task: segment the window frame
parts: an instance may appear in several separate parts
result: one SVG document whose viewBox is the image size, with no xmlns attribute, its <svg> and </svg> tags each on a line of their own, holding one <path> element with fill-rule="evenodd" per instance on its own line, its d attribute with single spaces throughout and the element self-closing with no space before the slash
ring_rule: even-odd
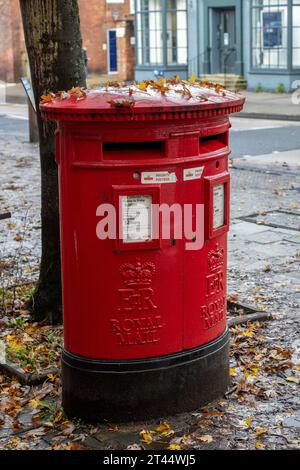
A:
<svg viewBox="0 0 300 470">
<path fill-rule="evenodd" d="M 286 67 L 268 67 L 264 66 L 260 67 L 254 65 L 254 55 L 253 57 L 254 49 L 259 49 L 254 46 L 254 39 L 253 35 L 254 31 L 253 18 L 253 14 L 256 9 L 259 9 L 259 6 L 255 5 L 255 0 L 251 0 L 250 5 L 250 73 L 261 74 L 290 74 L 291 70 L 291 45 L 292 47 L 291 38 L 291 0 L 278 0 L 278 4 L 273 7 L 279 7 L 286 8 L 287 12 L 287 26 L 284 26 L 282 29 L 286 28 L 287 41 L 286 52 Z M 261 33 L 263 33 L 263 26 L 261 23 Z M 272 7 L 272 5 L 269 4 L 269 7 Z M 267 9 L 266 11 L 271 11 Z"/>
<path fill-rule="evenodd" d="M 160 0 L 160 10 L 146 10 L 138 7 L 138 0 L 135 0 L 135 20 L 136 28 L 138 24 L 142 25 L 143 15 L 156 11 L 162 15 L 162 28 L 161 32 L 162 36 L 162 62 L 148 63 L 145 60 L 144 33 L 142 29 L 140 32 L 141 43 L 139 40 L 139 29 L 136 30 L 136 69 L 153 70 L 153 67 L 160 67 L 164 69 L 173 70 L 181 69 L 185 70 L 188 64 L 188 0 L 186 0 L 185 9 L 178 9 L 168 8 L 167 0 Z M 175 63 L 168 63 L 168 41 L 167 16 L 170 11 L 176 11 L 184 12 L 186 16 L 186 26 L 185 30 L 186 38 L 186 62 L 182 63 L 177 62 Z M 180 47 L 177 42 L 176 49 Z M 140 59 L 140 54 L 141 56 L 141 62 Z"/>
<path fill-rule="evenodd" d="M 292 3 L 291 10 L 292 8 L 291 17 L 291 67 L 294 72 L 299 73 L 300 67 L 300 61 L 298 66 L 297 64 L 297 67 L 294 63 L 294 50 L 298 49 L 300 53 L 300 43 L 298 47 L 294 47 L 294 29 L 298 29 L 300 35 L 300 23 L 299 21 L 299 26 L 294 26 L 294 7 L 298 7 L 300 11 L 300 0 L 293 0 Z"/>
</svg>

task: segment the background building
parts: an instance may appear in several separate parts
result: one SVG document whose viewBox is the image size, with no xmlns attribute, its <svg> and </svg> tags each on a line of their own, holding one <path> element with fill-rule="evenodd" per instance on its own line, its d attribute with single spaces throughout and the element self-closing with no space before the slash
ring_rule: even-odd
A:
<svg viewBox="0 0 300 470">
<path fill-rule="evenodd" d="M 136 76 L 139 80 L 146 75 L 152 78 L 154 69 L 164 70 L 166 77 L 177 73 L 184 77 L 192 74 L 220 82 L 225 82 L 229 86 L 239 88 L 246 87 L 247 83 L 250 89 L 280 89 L 291 90 L 294 80 L 300 79 L 300 0 L 136 0 Z"/>
<path fill-rule="evenodd" d="M 212 81 L 225 82 L 228 87 L 258 89 L 292 91 L 293 82 L 300 79 L 300 0 L 88 0 L 78 0 L 80 11 L 83 45 L 86 49 L 89 72 L 100 80 L 125 80 L 153 78 L 155 71 L 164 73 L 168 78 L 177 74 L 184 78 L 193 74 Z M 20 76 L 29 74 L 18 0 L 0 0 L 0 80 L 7 82 L 17 82 Z"/>
<path fill-rule="evenodd" d="M 136 79 L 153 78 L 153 71 L 156 69 L 163 72 L 167 76 L 172 76 L 177 74 L 183 77 L 187 75 L 188 71 L 187 61 L 188 57 L 187 30 L 187 0 L 135 0 L 136 19 L 135 23 L 136 41 Z"/>
<path fill-rule="evenodd" d="M 27 57 L 25 49 L 24 38 L 22 26 L 21 17 L 18 0 L 0 0 L 0 80 L 7 82 L 15 82 L 20 76 L 24 75 L 27 67 Z"/>
<path fill-rule="evenodd" d="M 134 27 L 133 2 L 129 0 L 79 0 L 80 16 L 83 45 L 87 51 L 89 72 L 93 74 L 107 75 L 107 79 L 116 80 L 132 80 L 134 76 L 135 55 L 134 48 Z"/>
<path fill-rule="evenodd" d="M 88 58 L 88 71 L 93 74 L 101 75 L 103 80 L 132 80 L 134 76 L 134 64 L 135 60 L 134 45 L 134 29 L 133 0 L 78 0 L 80 15 L 83 44 Z M 0 0 L 0 80 L 7 82 L 18 82 L 22 75 L 29 76 L 29 71 L 20 11 L 19 6 L 19 0 Z"/>
</svg>

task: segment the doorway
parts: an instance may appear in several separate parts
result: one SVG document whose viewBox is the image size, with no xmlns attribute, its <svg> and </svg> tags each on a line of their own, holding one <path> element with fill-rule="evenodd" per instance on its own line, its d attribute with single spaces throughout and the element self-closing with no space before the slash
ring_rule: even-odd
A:
<svg viewBox="0 0 300 470">
<path fill-rule="evenodd" d="M 235 8 L 212 8 L 210 16 L 210 39 L 211 61 L 211 73 L 236 74 L 236 13 Z"/>
<path fill-rule="evenodd" d="M 109 30 L 108 31 L 108 73 L 116 73 L 118 69 L 117 56 L 117 36 L 116 31 L 115 29 L 111 29 Z"/>
</svg>

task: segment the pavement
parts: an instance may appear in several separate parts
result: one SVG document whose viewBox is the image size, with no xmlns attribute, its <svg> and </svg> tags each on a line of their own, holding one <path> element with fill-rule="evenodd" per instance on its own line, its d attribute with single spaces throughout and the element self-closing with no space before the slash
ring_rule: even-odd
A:
<svg viewBox="0 0 300 470">
<path fill-rule="evenodd" d="M 242 304 L 251 304 L 255 310 L 269 311 L 273 316 L 273 321 L 231 329 L 231 386 L 226 396 L 217 402 L 194 412 L 164 418 L 170 432 L 163 437 L 155 430 L 161 420 L 125 424 L 109 423 L 92 426 L 68 422 L 68 431 L 50 424 L 32 423 L 32 409 L 18 411 L 18 425 L 12 426 L 8 420 L 0 432 L 0 448 L 62 449 L 78 445 L 91 449 L 165 449 L 171 444 L 186 449 L 300 449 L 300 263 L 300 143 L 299 122 L 248 119 L 233 117 L 232 122 L 231 142 L 233 146 L 231 177 L 231 226 L 228 249 L 228 297 Z M 4 108 L 0 106 L 0 183 L 1 187 L 0 206 L 12 212 L 12 219 L 0 223 L 0 259 L 12 267 L 0 279 L 2 288 L 10 284 L 36 280 L 40 254 L 40 189 L 38 147 L 28 143 L 26 106 Z M 18 393 L 25 393 L 30 400 L 49 394 L 56 411 L 60 412 L 60 385 L 47 383 L 43 386 L 19 388 Z M 150 432 L 150 445 L 141 440 L 141 435 L 145 430 Z M 15 387 L 1 378 L 5 390 Z M 279 144 L 282 139 L 287 142 L 288 148 Z"/>
<path fill-rule="evenodd" d="M 259 119 L 266 119 L 300 121 L 300 106 L 299 91 L 292 93 L 275 93 L 242 91 L 242 93 L 246 98 L 246 104 L 244 110 L 239 115 L 239 117 L 245 117 Z"/>
</svg>

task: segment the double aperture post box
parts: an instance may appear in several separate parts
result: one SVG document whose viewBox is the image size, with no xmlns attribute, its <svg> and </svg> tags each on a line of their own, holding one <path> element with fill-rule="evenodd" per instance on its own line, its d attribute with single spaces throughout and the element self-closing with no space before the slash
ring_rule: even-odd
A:
<svg viewBox="0 0 300 470">
<path fill-rule="evenodd" d="M 59 121 L 56 136 L 56 158 L 59 170 L 64 325 L 63 378 L 63 405 L 67 413 L 90 420 L 107 419 L 143 419 L 196 408 L 220 396 L 228 386 L 228 332 L 226 324 L 226 286 L 227 236 L 229 224 L 229 191 L 228 154 L 229 114 L 242 110 L 244 97 L 210 84 L 188 84 L 169 81 L 158 87 L 151 82 L 138 86 L 127 87 L 109 86 L 88 92 L 85 96 L 63 95 L 41 106 L 43 118 Z M 186 224 L 193 227 L 186 236 Z"/>
</svg>

